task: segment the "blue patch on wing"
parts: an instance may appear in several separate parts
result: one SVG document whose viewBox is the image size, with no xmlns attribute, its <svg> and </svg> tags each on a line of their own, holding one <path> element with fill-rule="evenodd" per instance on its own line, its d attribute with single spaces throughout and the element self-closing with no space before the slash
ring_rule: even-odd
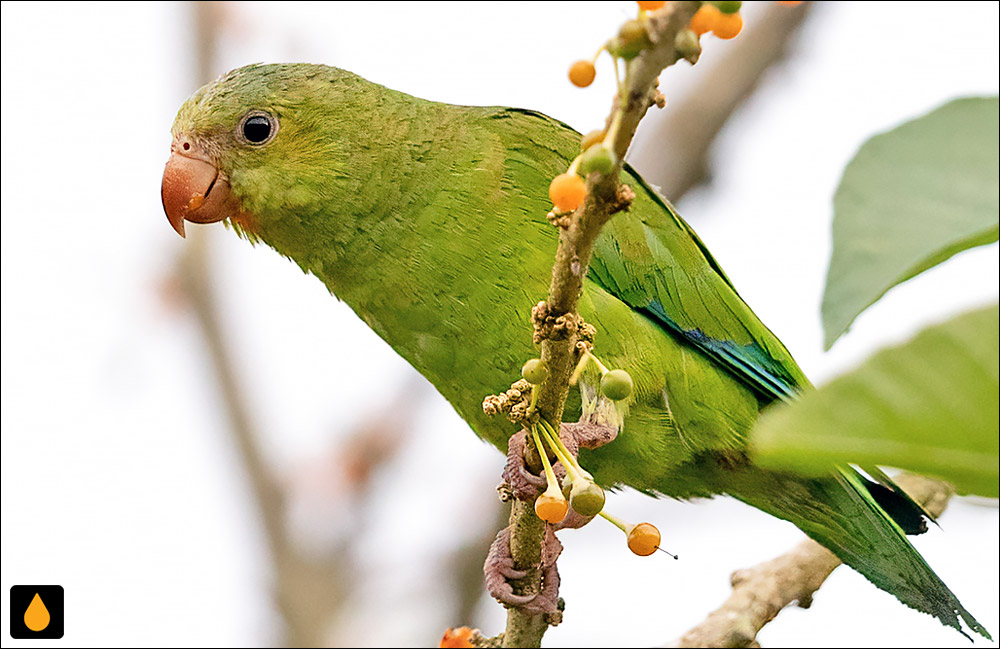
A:
<svg viewBox="0 0 1000 649">
<path fill-rule="evenodd" d="M 794 380 L 768 353 L 755 343 L 742 345 L 729 340 L 720 340 L 710 337 L 699 329 L 683 329 L 669 316 L 661 303 L 657 300 L 653 300 L 644 308 L 639 310 L 647 313 L 665 325 L 671 331 L 684 339 L 713 359 L 719 362 L 743 382 L 747 384 L 768 401 L 779 399 L 785 400 L 795 397 L 799 391 Z"/>
</svg>

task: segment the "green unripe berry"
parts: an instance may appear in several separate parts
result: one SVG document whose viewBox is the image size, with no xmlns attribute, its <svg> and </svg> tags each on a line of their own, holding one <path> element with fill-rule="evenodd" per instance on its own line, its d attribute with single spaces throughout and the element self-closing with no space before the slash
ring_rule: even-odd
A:
<svg viewBox="0 0 1000 649">
<path fill-rule="evenodd" d="M 628 60 L 632 59 L 651 44 L 645 26 L 638 20 L 633 19 L 624 23 L 620 29 L 618 36 L 610 41 L 606 46 L 609 52 L 615 56 Z"/>
<path fill-rule="evenodd" d="M 697 62 L 701 52 L 701 48 L 698 36 L 690 29 L 681 29 L 675 38 L 675 47 L 678 53 L 692 64 Z"/>
<path fill-rule="evenodd" d="M 610 371 L 603 376 L 601 380 L 601 392 L 608 398 L 615 401 L 619 401 L 627 398 L 631 395 L 633 388 L 633 382 L 631 377 L 625 370 L 617 369 Z"/>
<path fill-rule="evenodd" d="M 724 14 L 731 14 L 739 12 L 741 10 L 742 2 L 734 0 L 722 0 L 710 2 Z"/>
<path fill-rule="evenodd" d="M 592 482 L 582 480 L 573 484 L 570 494 L 570 506 L 579 514 L 585 516 L 595 516 L 602 511 L 605 503 L 605 493 L 601 487 Z"/>
<path fill-rule="evenodd" d="M 527 361 L 523 366 L 521 372 L 523 378 L 530 383 L 536 385 L 541 384 L 547 378 L 548 372 L 547 368 L 544 362 L 537 358 Z"/>
<path fill-rule="evenodd" d="M 562 492 L 567 501 L 569 500 L 571 495 L 573 483 L 572 474 L 567 473 L 562 481 Z"/>
<path fill-rule="evenodd" d="M 645 46 L 650 44 L 647 31 L 645 27 L 641 21 L 634 19 L 626 21 L 621 27 L 618 35 L 625 43 L 634 44 Z"/>
<path fill-rule="evenodd" d="M 601 145 L 595 145 L 586 150 L 581 157 L 580 168 L 582 172 L 586 175 L 592 172 L 597 172 L 603 175 L 607 175 L 614 170 L 617 160 L 615 154 L 605 146 Z"/>
</svg>

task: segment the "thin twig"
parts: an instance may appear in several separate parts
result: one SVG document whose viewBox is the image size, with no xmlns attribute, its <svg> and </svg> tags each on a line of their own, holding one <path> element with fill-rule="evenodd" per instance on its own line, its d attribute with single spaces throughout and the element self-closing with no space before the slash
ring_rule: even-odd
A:
<svg viewBox="0 0 1000 649">
<path fill-rule="evenodd" d="M 772 2 L 750 21 L 740 36 L 718 50 L 723 54 L 698 75 L 698 81 L 676 102 L 670 101 L 668 109 L 652 116 L 643 126 L 643 131 L 630 159 L 642 172 L 645 179 L 660 187 L 661 193 L 675 203 L 690 189 L 703 182 L 709 175 L 709 151 L 719 133 L 735 112 L 754 92 L 767 70 L 783 59 L 792 39 L 815 3 L 807 2 L 795 7 L 778 6 Z"/>
<path fill-rule="evenodd" d="M 759 631 L 789 604 L 795 603 L 804 608 L 810 607 L 815 593 L 841 561 L 828 550 L 813 540 L 805 540 L 789 552 L 774 559 L 751 568 L 734 572 L 731 578 L 733 590 L 726 603 L 668 647 L 757 647 L 756 637 Z M 903 474 L 894 479 L 896 483 L 936 518 L 944 511 L 954 490 L 949 484 L 914 474 Z"/>
<path fill-rule="evenodd" d="M 249 488 L 260 519 L 274 574 L 274 598 L 285 624 L 280 644 L 311 647 L 326 646 L 330 619 L 345 600 L 344 581 L 345 566 L 340 554 L 317 558 L 305 557 L 297 552 L 285 526 L 286 494 L 268 467 L 260 442 L 261 434 L 245 398 L 225 336 L 221 310 L 208 267 L 212 249 L 212 232 L 200 229 L 189 232 L 188 243 L 178 262 L 178 275 L 202 334 L 208 352 L 206 360 L 214 375 L 229 424 L 227 428 L 244 467 Z M 191 6 L 196 35 L 195 50 L 197 84 L 208 82 L 216 74 L 215 65 L 221 32 L 226 22 L 226 4 L 217 2 L 194 2 Z"/>
<path fill-rule="evenodd" d="M 569 391 L 569 377 L 575 364 L 576 324 L 580 321 L 575 311 L 591 257 L 593 245 L 601 229 L 615 211 L 621 210 L 628 197 L 618 179 L 619 166 L 608 175 L 592 174 L 587 182 L 587 198 L 565 227 L 561 228 L 548 299 L 536 308 L 536 324 L 540 317 L 554 323 L 562 333 L 543 337 L 541 357 L 548 367 L 549 377 L 540 388 L 537 403 L 539 413 L 550 422 L 561 422 L 564 404 Z M 674 2 L 649 16 L 647 28 L 651 46 L 629 62 L 625 88 L 616 99 L 609 122 L 617 124 L 608 143 L 618 160 L 623 160 L 639 122 L 655 100 L 658 74 L 665 68 L 680 60 L 674 44 L 678 32 L 687 27 L 700 2 Z M 531 571 L 527 577 L 513 584 L 515 591 L 524 594 L 538 593 L 541 584 L 538 569 L 545 524 L 535 515 L 532 502 L 514 500 L 510 517 L 511 533 L 510 550 L 516 568 Z M 504 646 L 538 647 L 547 626 L 544 616 L 511 608 L 508 612 Z M 527 459 L 530 467 L 537 472 L 539 468 L 537 454 Z"/>
<path fill-rule="evenodd" d="M 189 299 L 208 351 L 208 360 L 220 392 L 221 401 L 230 424 L 228 430 L 241 458 L 261 521 L 267 546 L 273 559 L 278 579 L 277 601 L 284 618 L 290 620 L 291 608 L 280 584 L 284 581 L 282 568 L 294 563 L 283 523 L 284 495 L 268 469 L 259 445 L 259 432 L 244 398 L 224 336 L 219 306 L 207 268 L 210 249 L 210 234 L 199 230 L 192 233 L 178 264 L 178 274 L 185 294 Z M 224 5 L 216 2 L 195 2 L 190 4 L 196 34 L 195 49 L 195 73 L 198 84 L 207 83 L 213 76 L 224 15 Z M 288 623 L 290 643 L 297 647 L 303 640 L 295 631 L 295 625 Z"/>
<path fill-rule="evenodd" d="M 344 525 L 354 525 L 342 539 L 319 552 L 305 554 L 299 551 L 285 523 L 288 498 L 286 489 L 273 477 L 260 444 L 260 431 L 251 415 L 227 345 L 219 306 L 207 268 L 210 232 L 195 229 L 191 233 L 179 269 L 183 288 L 190 301 L 208 350 L 207 360 L 216 378 L 223 406 L 229 421 L 228 430 L 244 467 L 253 502 L 260 516 L 273 572 L 273 594 L 284 623 L 282 645 L 294 647 L 328 647 L 337 616 L 350 600 L 352 582 L 356 581 L 351 546 L 364 535 L 359 522 L 343 521 Z M 367 419 L 337 454 L 351 479 L 340 497 L 358 502 L 361 509 L 366 507 L 372 473 L 394 457 L 406 432 L 409 420 L 395 414 L 414 411 L 414 383 L 409 383 L 397 393 L 392 406 Z"/>
</svg>

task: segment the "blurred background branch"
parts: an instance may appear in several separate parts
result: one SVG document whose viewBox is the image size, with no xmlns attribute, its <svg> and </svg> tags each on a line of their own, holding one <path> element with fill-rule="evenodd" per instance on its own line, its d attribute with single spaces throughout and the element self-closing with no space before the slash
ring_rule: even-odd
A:
<svg viewBox="0 0 1000 649">
<path fill-rule="evenodd" d="M 812 606 L 813 595 L 842 562 L 828 550 L 811 539 L 807 539 L 785 554 L 754 567 L 734 572 L 731 577 L 732 593 L 725 603 L 669 647 L 758 647 L 757 634 L 787 606 L 794 603 L 803 608 Z M 955 489 L 946 483 L 914 474 L 903 473 L 893 480 L 936 519 L 943 513 Z"/>
<path fill-rule="evenodd" d="M 223 330 L 222 316 L 209 271 L 213 230 L 194 228 L 179 260 L 179 273 L 183 290 L 189 298 L 209 352 L 207 360 L 215 376 L 232 439 L 246 472 L 247 483 L 258 512 L 272 563 L 275 602 L 284 622 L 284 642 L 286 646 L 319 647 L 328 645 L 330 629 L 349 591 L 352 574 L 349 545 L 358 537 L 358 529 L 338 536 L 338 542 L 317 554 L 306 556 L 296 548 L 287 525 L 288 495 L 273 477 L 260 445 L 261 434 L 245 400 Z M 355 490 L 340 496 L 363 499 L 372 472 L 398 449 L 402 418 L 384 416 L 370 418 L 364 427 L 354 433 L 353 442 L 334 462 L 343 466 Z M 196 87 L 208 82 L 217 75 L 216 55 L 230 4 L 219 2 L 193 2 L 191 6 L 197 35 L 195 46 Z M 411 404 L 397 404 L 404 409 Z M 395 407 L 385 412 L 398 412 Z"/>
<path fill-rule="evenodd" d="M 247 484 L 258 512 L 272 565 L 274 601 L 283 621 L 284 632 L 281 644 L 289 647 L 327 647 L 337 635 L 337 622 L 360 579 L 353 561 L 355 543 L 363 538 L 364 517 L 343 516 L 335 524 L 343 528 L 306 553 L 295 540 L 287 522 L 295 491 L 304 488 L 298 475 L 288 484 L 276 481 L 260 443 L 263 437 L 247 403 L 224 331 L 223 318 L 210 269 L 214 230 L 192 227 L 177 263 L 182 290 L 188 298 L 208 351 L 207 360 L 219 388 L 220 402 L 228 420 L 230 436 L 246 472 Z M 363 510 L 370 496 L 373 474 L 393 459 L 408 434 L 412 433 L 412 415 L 417 409 L 416 396 L 425 394 L 423 380 L 406 382 L 384 407 L 362 418 L 362 424 L 331 450 L 328 460 L 313 464 L 320 474 L 311 480 L 322 487 L 319 499 L 351 501 L 331 510 Z M 489 527 L 456 549 L 440 569 L 443 580 L 454 588 L 453 613 L 447 619 L 472 620 L 483 593 L 481 567 L 492 537 Z M 190 6 L 195 27 L 195 78 L 192 87 L 203 85 L 220 74 L 217 57 L 225 27 L 233 22 L 234 2 L 191 2 Z M 500 520 L 506 516 L 497 499 L 486 493 L 483 499 Z"/>
<path fill-rule="evenodd" d="M 645 178 L 659 187 L 662 194 L 676 204 L 691 188 L 710 180 L 710 150 L 717 136 L 733 115 L 754 92 L 768 69 L 784 60 L 791 42 L 812 10 L 812 1 L 791 8 L 768 1 L 738 37 L 727 43 L 724 52 L 710 64 L 705 60 L 700 61 L 696 84 L 685 93 L 682 100 L 676 102 L 668 95 L 666 109 L 652 114 L 637 139 L 631 157 L 639 164 Z"/>
</svg>

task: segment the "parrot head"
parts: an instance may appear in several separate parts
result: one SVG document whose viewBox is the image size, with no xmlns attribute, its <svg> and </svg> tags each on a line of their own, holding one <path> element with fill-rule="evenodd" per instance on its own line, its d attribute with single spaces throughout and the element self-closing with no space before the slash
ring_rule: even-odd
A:
<svg viewBox="0 0 1000 649">
<path fill-rule="evenodd" d="M 211 223 L 228 219 L 243 231 L 252 235 L 263 220 L 275 217 L 279 212 L 304 208 L 305 202 L 333 198 L 315 190 L 337 175 L 337 162 L 347 144 L 338 134 L 338 111 L 329 108 L 350 104 L 351 74 L 326 66 L 299 64 L 273 65 L 256 64 L 234 70 L 198 90 L 180 109 L 172 128 L 171 152 L 162 177 L 161 200 L 170 224 L 183 238 L 186 222 Z"/>
</svg>

